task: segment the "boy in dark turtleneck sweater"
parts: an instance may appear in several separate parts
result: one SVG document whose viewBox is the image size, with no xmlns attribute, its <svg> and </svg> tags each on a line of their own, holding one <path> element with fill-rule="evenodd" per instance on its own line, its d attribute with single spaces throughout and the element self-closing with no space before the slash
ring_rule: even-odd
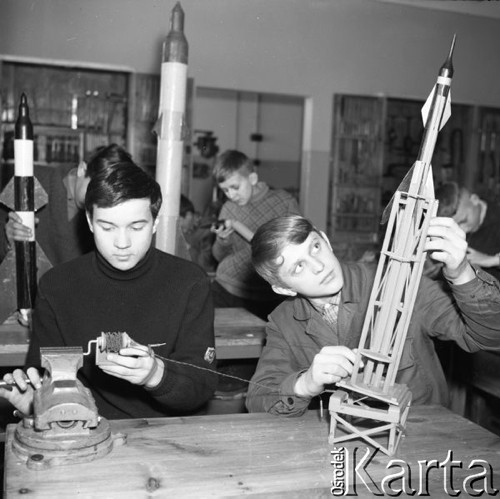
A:
<svg viewBox="0 0 500 499">
<path fill-rule="evenodd" d="M 89 185 L 85 200 L 87 219 L 95 241 L 96 251 L 57 266 L 45 274 L 40 281 L 33 319 L 33 334 L 27 358 L 27 366 L 39 365 L 39 347 L 80 346 L 86 351 L 88 342 L 100 336 L 101 332 L 124 331 L 140 346 L 122 349 L 118 354 L 108 354 L 109 366 L 96 366 L 93 354 L 84 357 L 84 364 L 78 373 L 79 379 L 92 391 L 100 415 L 110 419 L 156 417 L 192 413 L 212 396 L 217 380 L 216 372 L 210 374 L 214 360 L 213 308 L 208 279 L 202 269 L 188 261 L 159 251 L 151 245 L 158 221 L 157 217 L 161 204 L 161 191 L 156 181 L 132 162 L 116 164 L 110 173 L 93 178 Z M 15 381 L 18 387 L 11 391 L 1 390 L 0 395 L 10 400 L 22 413 L 32 413 L 33 388 L 39 387 L 41 382 L 38 370 L 32 367 L 26 370 L 32 386 L 27 385 L 22 369 L 3 376 L 7 382 Z M 156 355 L 151 355 L 149 345 L 160 345 L 154 348 Z"/>
</svg>

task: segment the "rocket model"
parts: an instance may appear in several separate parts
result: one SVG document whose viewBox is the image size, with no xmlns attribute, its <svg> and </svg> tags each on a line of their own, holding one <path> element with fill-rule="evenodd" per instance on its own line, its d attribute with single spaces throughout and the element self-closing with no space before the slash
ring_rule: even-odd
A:
<svg viewBox="0 0 500 499">
<path fill-rule="evenodd" d="M 43 261 L 48 262 L 45 256 L 35 241 L 35 211 L 47 203 L 48 199 L 47 194 L 34 176 L 33 162 L 34 158 L 33 129 L 29 114 L 29 110 L 26 96 L 23 92 L 20 99 L 18 117 L 15 125 L 14 156 L 14 177 L 2 192 L 0 196 L 0 201 L 8 207 L 15 210 L 21 219 L 23 224 L 31 229 L 32 235 L 29 241 L 15 241 L 15 262 L 11 251 L 7 254 L 0 270 L 0 290 L 5 298 L 0 309 L 0 322 L 17 309 L 24 321 L 29 322 L 30 313 L 33 308 L 37 285 L 37 251 Z M 11 290 L 16 288 L 17 303 L 16 307 Z M 14 282 L 13 275 L 15 275 L 15 287 Z"/>
<path fill-rule="evenodd" d="M 410 184 L 414 184 L 414 188 L 420 189 L 424 189 L 422 182 L 425 183 L 425 191 L 434 198 L 434 190 L 431 166 L 431 161 L 437 138 L 438 133 L 446 123 L 451 115 L 451 83 L 454 71 L 452 60 L 456 37 L 454 35 L 449 54 L 447 58 L 440 69 L 437 81 L 430 93 L 421 111 L 424 128 L 424 132 L 418 156 L 416 161 L 403 180 L 396 191 L 402 192 L 406 191 L 410 188 Z M 386 223 L 388 218 L 394 197 L 385 209 L 382 218 L 382 223 Z"/>
<path fill-rule="evenodd" d="M 184 120 L 186 97 L 187 67 L 188 57 L 188 44 L 183 31 L 184 27 L 184 13 L 179 3 L 175 4 L 171 14 L 171 26 L 163 46 L 163 60 L 161 68 L 161 78 L 158 121 L 155 126 L 158 137 L 156 172 L 156 179 L 161 187 L 163 199 L 162 208 L 159 215 L 159 222 L 156 234 L 156 247 L 171 254 L 175 253 L 177 233 L 176 227 L 179 211 L 181 187 L 184 128 Z"/>
<path fill-rule="evenodd" d="M 450 116 L 450 89 L 453 73 L 452 57 L 455 41 L 454 37 L 449 55 L 440 69 L 437 81 L 422 110 L 424 132 L 417 160 L 399 187 L 383 215 L 390 209 L 389 219 L 353 369 L 351 377 L 338 383 L 341 390 L 335 391 L 331 397 L 329 407 L 331 416 L 330 444 L 354 438 L 361 437 L 390 455 L 394 453 L 405 426 L 412 396 L 407 386 L 395 382 L 425 261 L 424 247 L 431 218 L 436 214 L 438 204 L 434 196 L 431 161 L 438 133 Z M 339 414 L 346 414 L 379 421 L 384 424 L 369 432 L 347 423 Z M 375 443 L 368 435 L 389 431 L 389 440 L 387 448 Z M 335 431 L 337 424 L 354 434 L 347 437 L 335 437 Z M 349 396 L 345 390 L 352 392 Z"/>
</svg>

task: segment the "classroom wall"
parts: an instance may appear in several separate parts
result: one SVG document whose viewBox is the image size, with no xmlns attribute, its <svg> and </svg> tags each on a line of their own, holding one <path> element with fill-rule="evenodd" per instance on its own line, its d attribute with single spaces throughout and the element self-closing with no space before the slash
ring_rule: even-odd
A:
<svg viewBox="0 0 500 499">
<path fill-rule="evenodd" d="M 181 0 L 185 14 L 185 31 L 190 45 L 189 74 L 199 86 L 300 95 L 308 98 L 306 118 L 309 128 L 304 140 L 301 191 L 301 203 L 305 214 L 321 227 L 326 226 L 333 93 L 384 94 L 390 96 L 422 99 L 427 95 L 446 56 L 454 32 L 458 37 L 454 60 L 455 68 L 452 96 L 455 102 L 500 106 L 500 20 L 369 0 Z M 161 57 L 161 43 L 168 30 L 170 13 L 175 0 L 0 0 L 0 53 L 19 56 L 48 58 L 127 66 L 139 72 L 159 72 Z"/>
</svg>

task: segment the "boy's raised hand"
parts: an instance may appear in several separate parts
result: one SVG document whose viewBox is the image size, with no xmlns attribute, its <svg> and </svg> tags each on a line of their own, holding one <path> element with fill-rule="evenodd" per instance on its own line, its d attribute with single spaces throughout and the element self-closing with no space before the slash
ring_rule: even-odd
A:
<svg viewBox="0 0 500 499">
<path fill-rule="evenodd" d="M 320 394 L 324 390 L 324 386 L 330 384 L 335 383 L 348 376 L 352 373 L 356 355 L 352 350 L 344 346 L 327 346 L 322 348 L 318 354 L 316 354 L 310 367 L 298 379 L 295 385 L 295 391 L 296 395 L 304 397 L 313 397 Z"/>
<path fill-rule="evenodd" d="M 452 218 L 444 217 L 434 217 L 429 223 L 428 237 L 424 246 L 424 250 L 429 252 L 430 257 L 434 260 L 444 264 L 443 271 L 445 278 L 454 284 L 462 284 L 470 281 L 475 277 L 475 273 L 467 259 L 467 245 L 465 233 Z"/>
</svg>

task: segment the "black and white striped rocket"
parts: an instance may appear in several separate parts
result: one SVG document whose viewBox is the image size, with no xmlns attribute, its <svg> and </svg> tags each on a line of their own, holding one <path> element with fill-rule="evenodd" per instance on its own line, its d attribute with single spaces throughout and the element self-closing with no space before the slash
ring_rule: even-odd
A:
<svg viewBox="0 0 500 499">
<path fill-rule="evenodd" d="M 18 117 L 15 126 L 14 155 L 15 162 L 14 185 L 15 192 L 14 199 L 15 204 L 14 209 L 21 218 L 24 225 L 31 228 L 32 234 L 30 241 L 15 241 L 16 263 L 17 295 L 18 310 L 25 319 L 33 307 L 33 303 L 36 292 L 36 255 L 35 236 L 34 169 L 33 165 L 34 157 L 33 128 L 29 115 L 29 110 L 26 96 L 23 92 L 20 100 Z"/>
<path fill-rule="evenodd" d="M 34 152 L 33 129 L 29 114 L 28 100 L 24 92 L 20 97 L 18 117 L 15 124 L 14 145 L 14 176 L 1 194 L 0 201 L 9 208 L 15 210 L 21 219 L 23 224 L 31 229 L 32 237 L 27 241 L 15 241 L 15 267 L 13 261 L 12 255 L 7 255 L 1 269 L 2 285 L 12 289 L 15 282 L 17 306 L 8 304 L 13 310 L 5 310 L 6 302 L 1 311 L 3 315 L 8 312 L 12 313 L 17 309 L 25 321 L 29 322 L 29 317 L 34 304 L 37 286 L 37 252 L 46 259 L 45 255 L 35 242 L 35 212 L 48 202 L 47 194 L 34 176 Z M 4 296 L 8 297 L 10 293 L 6 292 Z M 15 279 L 11 278 L 15 271 Z"/>
</svg>

